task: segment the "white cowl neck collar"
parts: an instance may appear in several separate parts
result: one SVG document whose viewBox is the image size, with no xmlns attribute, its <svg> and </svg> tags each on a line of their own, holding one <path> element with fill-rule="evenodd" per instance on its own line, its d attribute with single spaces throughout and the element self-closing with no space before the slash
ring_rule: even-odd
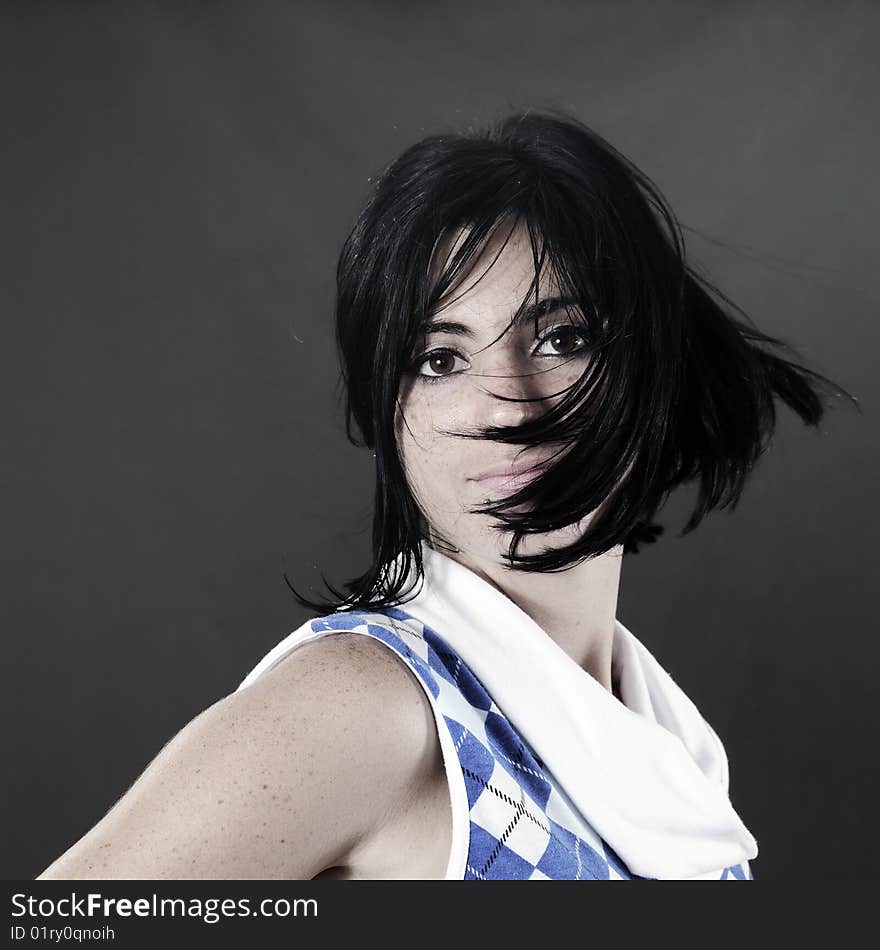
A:
<svg viewBox="0 0 880 950">
<path fill-rule="evenodd" d="M 425 578 L 418 595 L 399 604 L 399 609 L 427 625 L 452 647 L 482 683 L 495 702 L 544 763 L 582 814 L 636 875 L 660 879 L 717 878 L 723 869 L 755 858 L 758 846 L 729 801 L 728 761 L 721 740 L 688 697 L 641 642 L 616 618 L 612 652 L 612 672 L 620 700 L 585 671 L 525 612 L 497 588 L 461 564 L 422 542 Z"/>
</svg>

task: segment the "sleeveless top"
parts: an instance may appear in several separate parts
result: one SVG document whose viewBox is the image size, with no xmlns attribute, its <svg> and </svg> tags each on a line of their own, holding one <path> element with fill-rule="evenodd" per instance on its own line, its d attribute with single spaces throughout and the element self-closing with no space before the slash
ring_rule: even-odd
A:
<svg viewBox="0 0 880 950">
<path fill-rule="evenodd" d="M 408 666 L 428 697 L 435 719 L 449 787 L 453 826 L 452 844 L 445 875 L 446 880 L 635 880 L 654 879 L 631 872 L 621 857 L 576 807 L 542 759 L 493 700 L 484 685 L 450 644 L 423 622 L 398 607 L 372 612 L 342 611 L 308 621 L 271 650 L 237 688 L 242 690 L 301 643 L 342 631 L 361 633 L 387 645 Z M 748 859 L 716 871 L 693 876 L 704 879 L 754 880 Z"/>
</svg>

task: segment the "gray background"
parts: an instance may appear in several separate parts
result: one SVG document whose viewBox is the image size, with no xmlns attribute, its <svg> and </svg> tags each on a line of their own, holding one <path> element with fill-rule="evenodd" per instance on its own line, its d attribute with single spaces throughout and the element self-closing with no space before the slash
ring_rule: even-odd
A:
<svg viewBox="0 0 880 950">
<path fill-rule="evenodd" d="M 97 821 L 171 735 L 195 714 L 234 688 L 268 648 L 310 616 L 294 602 L 281 576 L 320 589 L 320 571 L 337 584 L 366 568 L 373 484 L 371 458 L 344 440 L 331 327 L 336 257 L 375 173 L 421 135 L 495 118 L 516 107 L 568 108 L 615 144 L 655 180 L 685 225 L 690 256 L 766 330 L 793 342 L 804 359 L 860 397 L 864 416 L 839 403 L 815 433 L 782 408 L 776 437 L 735 512 L 712 515 L 695 534 L 677 540 L 692 496 L 684 491 L 665 510 L 666 539 L 624 563 L 618 614 L 685 688 L 725 741 L 731 763 L 732 801 L 759 842 L 755 878 L 876 877 L 877 801 L 876 630 L 867 592 L 875 512 L 877 312 L 877 71 L 880 6 L 870 3 L 216 3 L 34 3 L 1 6 L 2 186 L 2 452 L 4 797 L 2 876 L 33 877 Z"/>
</svg>

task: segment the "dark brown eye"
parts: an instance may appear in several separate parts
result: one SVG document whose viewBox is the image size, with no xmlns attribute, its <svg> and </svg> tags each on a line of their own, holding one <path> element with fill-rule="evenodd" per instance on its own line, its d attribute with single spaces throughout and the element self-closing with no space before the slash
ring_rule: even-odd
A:
<svg viewBox="0 0 880 950">
<path fill-rule="evenodd" d="M 551 328 L 540 337 L 541 348 L 548 345 L 553 348 L 551 352 L 537 353 L 540 355 L 551 356 L 555 355 L 562 356 L 570 355 L 586 347 L 586 341 L 581 331 L 571 324 Z"/>
<path fill-rule="evenodd" d="M 454 359 L 450 353 L 438 353 L 428 358 L 426 362 L 430 369 L 436 373 L 441 375 L 452 368 L 454 364 Z"/>
<path fill-rule="evenodd" d="M 455 360 L 462 358 L 452 350 L 436 350 L 425 354 L 416 361 L 417 374 L 422 378 L 431 381 L 455 374 Z"/>
</svg>

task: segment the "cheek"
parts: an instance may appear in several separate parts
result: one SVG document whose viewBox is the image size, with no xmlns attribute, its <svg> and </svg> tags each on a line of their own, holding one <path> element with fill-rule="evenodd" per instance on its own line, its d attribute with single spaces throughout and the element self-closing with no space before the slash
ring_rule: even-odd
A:
<svg viewBox="0 0 880 950">
<path fill-rule="evenodd" d="M 455 406 L 455 400 L 433 397 L 429 394 L 416 391 L 401 399 L 395 420 L 395 433 L 404 469 L 410 483 L 420 496 L 439 495 L 455 491 L 455 475 L 462 462 L 463 447 L 467 441 L 446 433 L 463 428 L 463 407 L 460 400 Z"/>
<path fill-rule="evenodd" d="M 395 419 L 395 434 L 403 458 L 412 460 L 434 449 L 438 436 L 436 417 L 432 407 L 421 400 L 411 397 L 400 400 Z"/>
<path fill-rule="evenodd" d="M 404 470 L 408 480 L 420 495 L 424 495 L 426 489 L 431 490 L 438 482 L 439 469 L 445 468 L 448 461 L 450 439 L 439 432 L 435 415 L 423 406 L 405 410 L 405 419 L 398 413 L 399 418 L 396 427 L 396 436 Z"/>
</svg>

